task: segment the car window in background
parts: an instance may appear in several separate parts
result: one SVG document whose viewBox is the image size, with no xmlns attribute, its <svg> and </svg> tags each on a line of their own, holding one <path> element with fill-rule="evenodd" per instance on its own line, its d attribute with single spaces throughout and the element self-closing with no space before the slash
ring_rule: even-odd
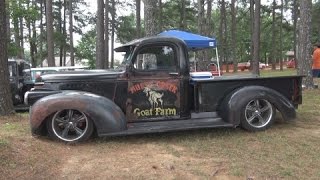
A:
<svg viewBox="0 0 320 180">
<path fill-rule="evenodd" d="M 33 82 L 34 81 L 42 75 L 49 74 L 57 73 L 59 71 L 55 70 L 33 70 L 32 68 L 31 73 L 31 77 Z"/>
<path fill-rule="evenodd" d="M 9 66 L 9 71 L 10 77 L 15 77 L 16 75 L 16 70 L 15 72 L 16 67 L 15 69 L 15 64 L 9 62 L 8 68 Z"/>
</svg>

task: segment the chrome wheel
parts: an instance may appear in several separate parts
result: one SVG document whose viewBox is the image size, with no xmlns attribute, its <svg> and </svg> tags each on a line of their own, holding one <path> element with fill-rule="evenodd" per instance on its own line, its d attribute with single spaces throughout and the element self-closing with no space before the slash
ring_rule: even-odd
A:
<svg viewBox="0 0 320 180">
<path fill-rule="evenodd" d="M 84 113 L 77 110 L 69 109 L 65 110 L 64 110 L 56 112 L 53 117 L 51 123 L 51 127 L 53 132 L 56 137 L 64 141 L 71 142 L 76 141 L 83 137 L 87 132 L 88 131 L 89 121 L 87 117 Z"/>
<path fill-rule="evenodd" d="M 248 103 L 245 108 L 245 119 L 249 125 L 253 127 L 254 128 L 262 128 L 268 125 L 272 119 L 273 118 L 274 110 L 272 104 L 268 101 L 264 99 L 255 99 L 257 100 L 253 100 Z"/>
</svg>

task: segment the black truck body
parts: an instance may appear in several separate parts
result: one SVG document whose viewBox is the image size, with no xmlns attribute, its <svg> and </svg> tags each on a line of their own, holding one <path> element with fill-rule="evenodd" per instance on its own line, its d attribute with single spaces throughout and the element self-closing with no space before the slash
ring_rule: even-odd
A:
<svg viewBox="0 0 320 180">
<path fill-rule="evenodd" d="M 99 70 L 63 73 L 43 76 L 41 82 L 36 84 L 34 89 L 26 93 L 25 100 L 27 104 L 31 105 L 30 112 L 30 121 L 33 134 L 47 133 L 51 136 L 60 140 L 68 142 L 82 141 L 90 137 L 94 130 L 100 136 L 122 135 L 180 130 L 216 127 L 235 127 L 240 126 L 251 131 L 266 130 L 272 123 L 277 109 L 285 120 L 295 119 L 296 114 L 295 110 L 302 101 L 301 76 L 279 77 L 221 77 L 207 78 L 191 77 L 189 70 L 189 64 L 186 45 L 182 40 L 169 37 L 149 37 L 134 41 L 117 48 L 116 51 L 126 52 L 123 67 L 116 70 Z"/>
</svg>

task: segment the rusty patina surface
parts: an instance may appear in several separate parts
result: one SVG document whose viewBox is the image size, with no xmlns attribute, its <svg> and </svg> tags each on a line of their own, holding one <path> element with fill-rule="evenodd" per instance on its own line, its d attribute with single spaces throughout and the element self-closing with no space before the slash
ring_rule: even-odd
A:
<svg viewBox="0 0 320 180">
<path fill-rule="evenodd" d="M 30 117 L 30 122 L 32 127 L 35 128 L 39 127 L 47 116 L 52 114 L 55 112 L 65 109 L 76 109 L 85 112 L 88 107 L 88 104 L 76 98 L 71 98 L 69 99 L 41 99 L 35 104 L 34 108 L 31 108 Z"/>
<path fill-rule="evenodd" d="M 41 99 L 34 104 L 31 109 L 30 114 L 30 120 L 31 128 L 35 134 L 37 129 L 45 125 L 44 120 L 55 112 L 66 109 L 71 109 L 78 110 L 85 113 L 95 123 L 96 127 L 98 133 L 105 132 L 114 132 L 126 129 L 126 119 L 124 114 L 120 108 L 113 102 L 106 98 L 101 96 L 86 92 L 74 91 L 66 91 L 53 95 L 47 96 Z"/>
</svg>

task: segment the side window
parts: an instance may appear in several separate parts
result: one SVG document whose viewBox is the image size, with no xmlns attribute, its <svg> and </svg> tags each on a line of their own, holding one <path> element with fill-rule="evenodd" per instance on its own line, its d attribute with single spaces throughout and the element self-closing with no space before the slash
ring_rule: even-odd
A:
<svg viewBox="0 0 320 180">
<path fill-rule="evenodd" d="M 176 58 L 175 52 L 172 47 L 168 46 L 153 46 L 149 47 L 146 47 L 140 50 L 135 61 L 134 62 L 134 68 L 141 71 L 155 70 L 168 71 L 176 71 L 177 69 L 175 56 Z"/>
</svg>

